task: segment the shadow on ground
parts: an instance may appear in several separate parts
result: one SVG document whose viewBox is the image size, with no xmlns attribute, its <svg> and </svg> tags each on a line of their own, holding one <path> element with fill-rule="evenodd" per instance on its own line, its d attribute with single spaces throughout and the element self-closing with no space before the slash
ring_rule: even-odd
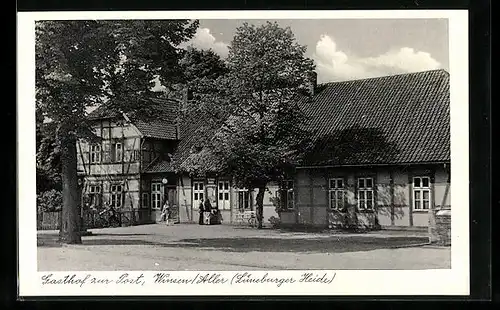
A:
<svg viewBox="0 0 500 310">
<path fill-rule="evenodd" d="M 339 253 L 403 247 L 424 245 L 428 242 L 428 238 L 424 237 L 386 237 L 384 238 L 372 236 L 333 236 L 329 238 L 310 238 L 306 239 L 294 238 L 281 239 L 269 238 L 210 238 L 188 239 L 157 241 L 146 240 L 143 238 L 126 239 L 122 238 L 110 238 L 110 236 L 120 236 L 119 234 L 102 236 L 83 237 L 82 242 L 84 246 L 129 245 L 147 245 L 159 247 L 193 249 L 233 252 L 297 252 L 320 253 Z M 58 242 L 57 235 L 38 235 L 38 246 L 42 247 L 61 246 Z M 141 236 L 139 235 L 134 235 L 130 234 L 130 236 Z"/>
</svg>

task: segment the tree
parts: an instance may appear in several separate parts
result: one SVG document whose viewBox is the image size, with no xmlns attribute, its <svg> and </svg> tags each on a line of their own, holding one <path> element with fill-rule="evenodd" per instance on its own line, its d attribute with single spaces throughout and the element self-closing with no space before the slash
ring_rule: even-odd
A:
<svg viewBox="0 0 500 310">
<path fill-rule="evenodd" d="M 314 69 L 313 61 L 304 56 L 307 47 L 298 45 L 290 28 L 280 28 L 278 24 L 269 22 L 264 25 L 257 27 L 246 23 L 239 27 L 231 44 L 228 59 L 229 73 L 215 79 L 200 79 L 191 84 L 193 89 L 194 99 L 189 106 L 192 115 L 203 115 L 204 121 L 202 132 L 209 133 L 204 142 L 204 146 L 186 160 L 181 168 L 194 173 L 206 173 L 212 171 L 233 176 L 237 187 L 259 190 L 256 196 L 258 227 L 262 229 L 263 201 L 268 182 L 283 180 L 287 174 L 298 162 L 307 136 L 304 125 L 305 119 L 297 105 L 297 101 L 309 81 Z"/>
<path fill-rule="evenodd" d="M 171 84 L 166 90 L 166 97 L 182 100 L 186 89 L 186 85 L 197 81 L 204 78 L 210 79 L 214 79 L 228 73 L 229 70 L 226 62 L 217 54 L 211 49 L 207 50 L 199 49 L 188 46 L 184 52 L 182 57 L 179 62 L 179 66 L 181 70 L 182 80 L 177 84 Z"/>
<path fill-rule="evenodd" d="M 60 171 L 61 172 L 60 150 L 57 145 L 57 141 L 55 137 L 55 126 L 51 123 L 44 123 L 41 121 L 37 121 L 36 128 L 36 186 L 37 194 L 50 190 L 56 190 L 60 191 L 62 188 Z"/>
<path fill-rule="evenodd" d="M 221 58 L 220 56 L 210 49 L 208 50 L 197 49 L 192 47 L 188 47 L 185 52 L 183 57 L 180 61 L 180 65 L 186 82 L 190 82 L 205 77 L 210 79 L 214 79 L 229 72 L 227 65 Z"/>
<path fill-rule="evenodd" d="M 76 142 L 78 138 L 99 139 L 92 134 L 86 119 L 86 112 L 89 107 L 105 103 L 109 109 L 127 113 L 133 116 L 149 117 L 156 114 L 141 99 L 149 95 L 153 77 L 158 75 L 163 86 L 178 82 L 180 69 L 178 62 L 183 53 L 177 46 L 193 36 L 198 26 L 198 21 L 191 22 L 187 20 L 146 20 L 88 21 L 41 21 L 36 23 L 36 111 L 38 119 L 48 119 L 55 124 L 55 137 L 57 146 L 60 150 L 62 189 L 63 195 L 62 222 L 60 236 L 61 241 L 68 243 L 80 243 L 78 206 Z"/>
</svg>

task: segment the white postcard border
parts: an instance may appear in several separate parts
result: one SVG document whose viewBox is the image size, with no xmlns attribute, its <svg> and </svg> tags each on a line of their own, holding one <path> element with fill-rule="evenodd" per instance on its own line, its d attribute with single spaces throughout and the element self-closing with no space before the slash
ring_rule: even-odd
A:
<svg viewBox="0 0 500 310">
<path fill-rule="evenodd" d="M 401 10 L 397 11 L 233 11 L 123 12 L 28 12 L 18 13 L 17 55 L 18 114 L 18 208 L 19 296 L 109 295 L 312 295 L 469 295 L 469 189 L 468 78 L 468 13 L 464 10 Z M 210 284 L 156 285 L 149 281 L 144 285 L 122 285 L 118 284 L 98 285 L 42 285 L 41 277 L 50 273 L 37 271 L 36 220 L 35 152 L 35 82 L 34 78 L 35 66 L 34 20 L 61 19 L 133 19 L 197 18 L 202 19 L 298 19 L 323 18 L 327 19 L 426 18 L 443 18 L 449 21 L 450 78 L 451 102 L 451 168 L 452 240 L 451 270 L 337 270 L 327 271 L 329 275 L 336 274 L 332 285 L 291 283 L 278 286 L 272 283 L 256 284 L 216 285 Z M 81 272 L 53 272 L 54 276 L 75 274 L 81 278 L 89 274 L 96 277 L 114 278 L 126 272 Z M 305 271 L 268 271 L 269 276 L 298 277 Z M 167 272 L 176 277 L 189 277 L 204 272 L 198 271 Z M 142 274 L 149 280 L 158 271 L 128 271 L 130 277 Z M 228 271 L 214 272 L 230 280 L 237 272 Z M 251 272 L 257 277 L 262 276 L 266 271 Z"/>
</svg>

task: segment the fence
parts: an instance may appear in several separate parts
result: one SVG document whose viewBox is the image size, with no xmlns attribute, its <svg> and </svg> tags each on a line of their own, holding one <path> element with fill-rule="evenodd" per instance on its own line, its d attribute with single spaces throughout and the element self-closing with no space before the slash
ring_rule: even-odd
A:
<svg viewBox="0 0 500 310">
<path fill-rule="evenodd" d="M 57 212 L 46 212 L 38 213 L 37 220 L 37 230 L 55 230 L 59 229 L 61 217 L 60 216 L 61 212 L 59 211 Z"/>
<path fill-rule="evenodd" d="M 123 210 L 117 211 L 118 222 L 120 226 L 131 226 L 152 223 L 150 210 L 147 209 L 143 210 Z M 37 220 L 37 230 L 56 230 L 60 229 L 61 219 L 61 211 L 56 212 L 44 212 L 38 213 Z M 88 210 L 83 212 L 82 217 L 82 226 L 88 229 L 109 227 L 109 223 L 105 221 L 103 217 L 99 215 L 99 211 L 95 210 Z"/>
</svg>

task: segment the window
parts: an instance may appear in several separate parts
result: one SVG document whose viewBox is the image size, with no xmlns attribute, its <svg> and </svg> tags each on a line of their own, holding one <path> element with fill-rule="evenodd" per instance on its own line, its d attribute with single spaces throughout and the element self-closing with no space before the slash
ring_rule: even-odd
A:
<svg viewBox="0 0 500 310">
<path fill-rule="evenodd" d="M 111 185 L 110 189 L 111 195 L 111 206 L 113 206 L 115 208 L 121 208 L 122 204 L 122 185 L 114 184 L 116 185 Z"/>
<path fill-rule="evenodd" d="M 142 196 L 142 207 L 145 208 L 149 208 L 149 203 L 148 199 L 149 195 L 148 193 L 143 193 Z"/>
<path fill-rule="evenodd" d="M 428 210 L 430 206 L 430 177 L 413 177 L 413 210 Z"/>
<path fill-rule="evenodd" d="M 100 197 L 101 187 L 98 185 L 89 185 L 89 193 L 90 205 L 93 206 L 99 206 L 100 204 Z"/>
<path fill-rule="evenodd" d="M 90 163 L 100 163 L 101 148 L 100 145 L 96 144 L 90 146 Z"/>
<path fill-rule="evenodd" d="M 218 184 L 218 208 L 221 209 L 229 209 L 230 207 L 229 183 L 229 181 L 219 181 Z"/>
<path fill-rule="evenodd" d="M 204 183 L 201 181 L 194 181 L 193 184 L 193 207 L 194 209 L 198 209 L 199 205 L 204 201 Z"/>
<path fill-rule="evenodd" d="M 117 142 L 119 143 L 114 143 L 112 146 L 112 152 L 111 154 L 113 163 L 114 162 L 120 162 L 122 161 L 123 147 L 122 143 L 121 143 Z"/>
<path fill-rule="evenodd" d="M 141 154 L 140 150 L 133 150 L 132 161 L 139 161 L 140 159 L 140 154 Z"/>
<path fill-rule="evenodd" d="M 284 182 L 283 182 L 281 186 L 280 192 L 281 192 L 280 198 L 281 206 L 282 209 L 294 209 L 294 184 L 293 180 L 288 180 Z"/>
<path fill-rule="evenodd" d="M 344 180 L 345 179 L 339 178 L 333 178 L 329 180 L 329 200 L 330 208 L 336 210 L 340 210 L 344 209 L 345 203 Z"/>
<path fill-rule="evenodd" d="M 162 190 L 162 184 L 158 182 L 156 183 L 151 183 L 151 208 L 154 209 L 161 209 L 161 203 L 162 193 L 161 188 Z"/>
<path fill-rule="evenodd" d="M 238 192 L 238 206 L 239 210 L 246 210 L 251 209 L 250 198 L 250 194 L 248 190 L 246 189 L 239 189 Z"/>
<path fill-rule="evenodd" d="M 374 206 L 373 178 L 358 178 L 358 191 L 357 189 L 358 197 L 358 208 L 361 210 L 373 210 Z"/>
</svg>

